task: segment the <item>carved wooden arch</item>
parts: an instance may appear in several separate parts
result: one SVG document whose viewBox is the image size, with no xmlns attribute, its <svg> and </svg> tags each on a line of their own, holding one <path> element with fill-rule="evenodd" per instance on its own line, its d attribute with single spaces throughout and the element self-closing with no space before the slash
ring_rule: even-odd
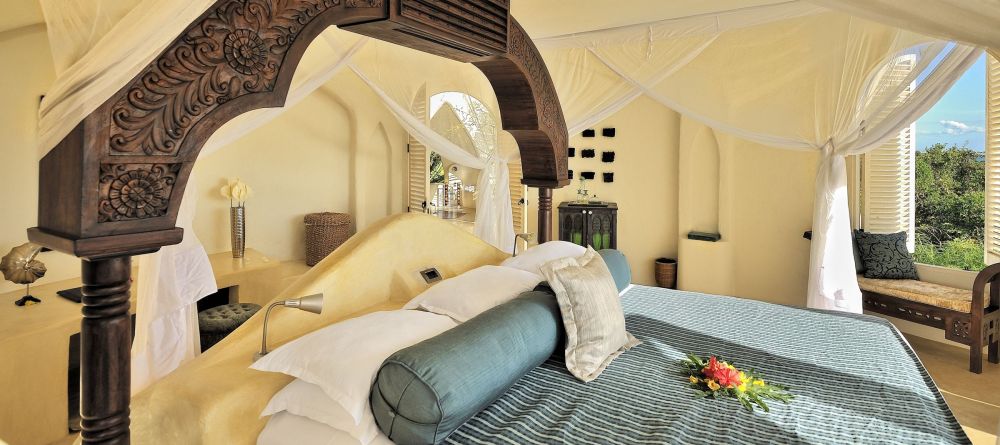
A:
<svg viewBox="0 0 1000 445">
<path fill-rule="evenodd" d="M 501 124 L 519 142 L 525 184 L 540 188 L 539 241 L 547 240 L 551 230 L 551 189 L 567 184 L 567 128 L 556 93 L 543 59 L 521 26 L 509 14 L 509 0 L 218 0 L 136 77 L 81 122 L 41 161 L 38 227 L 29 230 L 30 240 L 83 258 L 82 390 L 83 443 L 128 443 L 129 356 L 129 289 L 131 255 L 152 252 L 181 240 L 182 230 L 174 227 L 183 192 L 199 152 L 211 134 L 234 117 L 256 108 L 283 106 L 295 69 L 309 44 L 326 28 L 333 26 L 478 66 L 493 85 L 501 110 Z"/>
</svg>

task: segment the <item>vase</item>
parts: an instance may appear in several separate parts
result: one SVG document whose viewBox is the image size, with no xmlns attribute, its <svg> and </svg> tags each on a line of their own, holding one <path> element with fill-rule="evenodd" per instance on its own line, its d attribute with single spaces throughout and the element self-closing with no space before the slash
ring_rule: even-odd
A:
<svg viewBox="0 0 1000 445">
<path fill-rule="evenodd" d="M 663 258 L 658 258 L 655 262 L 655 278 L 658 286 L 663 288 L 676 289 L 676 281 L 677 261 L 673 259 Z"/>
<path fill-rule="evenodd" d="M 246 236 L 245 207 L 231 207 L 230 212 L 231 234 L 231 245 L 233 258 L 243 258 L 245 253 L 245 244 Z"/>
</svg>

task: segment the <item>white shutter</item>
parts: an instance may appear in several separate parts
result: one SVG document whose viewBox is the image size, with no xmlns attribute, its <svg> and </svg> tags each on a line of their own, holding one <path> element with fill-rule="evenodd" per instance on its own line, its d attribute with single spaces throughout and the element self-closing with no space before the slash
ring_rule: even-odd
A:
<svg viewBox="0 0 1000 445">
<path fill-rule="evenodd" d="M 907 232 L 908 249 L 913 252 L 915 244 L 915 170 L 916 130 L 915 123 L 906 127 L 895 137 L 889 140 L 878 148 L 864 155 L 862 159 L 863 190 L 862 217 L 862 226 L 865 231 L 876 233 L 894 233 L 902 231 Z M 898 63 L 891 75 L 906 76 L 912 68 L 912 64 Z M 902 98 L 910 94 L 915 85 L 910 85 L 902 94 Z"/>
<path fill-rule="evenodd" d="M 986 226 L 985 230 L 986 264 L 992 264 L 1000 261 L 1000 62 L 995 57 L 987 56 L 988 62 L 987 68 L 986 153 Z"/>
<path fill-rule="evenodd" d="M 408 153 L 407 185 L 408 195 L 408 212 L 423 213 L 427 206 L 427 195 L 429 175 L 428 170 L 429 154 L 427 148 L 412 136 L 408 135 L 407 149 Z M 417 117 L 425 121 L 427 117 L 427 102 L 426 91 L 423 86 L 418 92 L 411 108 Z"/>
<path fill-rule="evenodd" d="M 516 162 L 511 162 L 508 164 L 509 176 L 509 184 L 512 208 L 513 225 L 514 233 L 518 234 L 527 232 L 527 202 L 526 198 L 527 194 L 527 187 L 521 183 L 523 175 L 520 161 Z"/>
</svg>

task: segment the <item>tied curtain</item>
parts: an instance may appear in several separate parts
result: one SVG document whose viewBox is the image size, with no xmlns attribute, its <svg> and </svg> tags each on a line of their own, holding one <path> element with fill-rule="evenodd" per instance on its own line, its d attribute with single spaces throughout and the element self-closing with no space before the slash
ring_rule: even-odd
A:
<svg viewBox="0 0 1000 445">
<path fill-rule="evenodd" d="M 924 35 L 800 3 L 788 3 L 690 19 L 696 23 L 707 20 L 708 26 L 685 26 L 687 20 L 673 21 L 540 40 L 539 44 L 549 65 L 557 64 L 552 74 L 561 98 L 568 98 L 567 118 L 574 131 L 592 124 L 588 114 L 611 115 L 640 94 L 713 128 L 750 141 L 780 148 L 820 152 L 816 181 L 807 305 L 816 308 L 861 312 L 861 298 L 853 265 L 845 156 L 870 152 L 928 110 L 982 53 L 974 46 L 944 42 Z M 595 90 L 609 92 L 602 98 L 590 97 L 591 102 L 580 106 L 572 100 Z"/>
</svg>

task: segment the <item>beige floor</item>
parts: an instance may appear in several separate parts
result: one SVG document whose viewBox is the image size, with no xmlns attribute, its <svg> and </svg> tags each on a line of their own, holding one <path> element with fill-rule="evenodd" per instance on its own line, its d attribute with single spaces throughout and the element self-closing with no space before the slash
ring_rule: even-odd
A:
<svg viewBox="0 0 1000 445">
<path fill-rule="evenodd" d="M 1000 366 L 984 362 L 984 373 L 977 375 L 967 371 L 968 350 L 917 337 L 907 336 L 909 341 L 941 390 L 954 413 L 975 445 L 1000 445 L 996 435 L 1000 428 Z M 63 441 L 57 442 L 58 445 L 72 444 L 75 437 L 68 437 Z"/>
<path fill-rule="evenodd" d="M 1000 427 L 1000 365 L 984 362 L 984 372 L 978 375 L 968 372 L 968 349 L 953 346 L 917 337 L 909 336 L 907 338 L 934 379 L 957 418 L 976 445 L 991 445 L 998 444 L 996 435 Z"/>
</svg>

